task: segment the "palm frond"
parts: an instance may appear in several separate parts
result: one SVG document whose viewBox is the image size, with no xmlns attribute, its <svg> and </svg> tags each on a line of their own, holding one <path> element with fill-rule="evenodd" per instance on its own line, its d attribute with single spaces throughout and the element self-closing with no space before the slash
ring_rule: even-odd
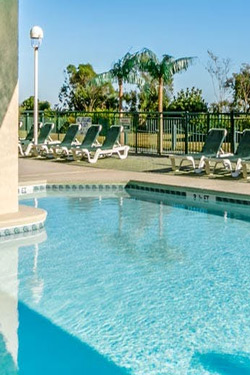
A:
<svg viewBox="0 0 250 375">
<path fill-rule="evenodd" d="M 175 74 L 183 70 L 187 70 L 188 67 L 194 62 L 195 58 L 196 57 L 186 57 L 182 58 L 179 58 L 173 61 L 170 66 L 172 74 Z"/>
<path fill-rule="evenodd" d="M 137 83 L 139 80 L 138 58 L 137 54 L 132 54 L 128 52 L 120 59 L 114 63 L 112 69 L 111 69 L 107 72 L 102 73 L 97 76 L 95 80 L 97 82 L 105 82 L 109 80 L 113 82 L 121 81 L 124 82 L 133 83 Z"/>
<path fill-rule="evenodd" d="M 156 62 L 154 63 L 159 63 L 159 61 L 155 53 L 151 50 L 147 48 L 143 48 L 143 49 L 137 52 L 136 55 L 137 53 L 138 58 L 141 62 L 149 60 Z"/>
<path fill-rule="evenodd" d="M 164 55 L 161 64 L 161 74 L 164 78 L 165 81 L 168 81 L 175 74 L 185 70 L 191 65 L 195 58 L 193 57 L 187 57 L 175 59 L 172 56 L 168 55 Z"/>
<path fill-rule="evenodd" d="M 105 83 L 114 81 L 116 77 L 115 77 L 113 72 L 111 69 L 110 71 L 99 74 L 90 82 L 97 85 L 105 84 Z"/>
</svg>

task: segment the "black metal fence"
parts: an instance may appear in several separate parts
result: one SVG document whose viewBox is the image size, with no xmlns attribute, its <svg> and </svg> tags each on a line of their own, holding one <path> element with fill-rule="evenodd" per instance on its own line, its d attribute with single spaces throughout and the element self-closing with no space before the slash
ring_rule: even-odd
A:
<svg viewBox="0 0 250 375">
<path fill-rule="evenodd" d="M 224 151 L 229 152 L 235 152 L 238 143 L 243 130 L 250 127 L 250 114 L 244 113 L 200 113 L 178 112 L 163 112 L 163 142 L 162 147 L 163 153 L 178 153 L 199 152 L 203 146 L 205 137 L 210 128 L 223 128 L 227 130 L 227 136 L 223 146 Z M 57 139 L 65 132 L 71 123 L 75 123 L 78 117 L 91 118 L 92 124 L 102 124 L 102 129 L 101 136 L 105 136 L 107 130 L 111 125 L 122 123 L 125 129 L 124 141 L 136 153 L 155 154 L 159 154 L 159 132 L 160 116 L 158 112 L 153 113 L 149 112 L 124 112 L 122 116 L 117 112 L 39 112 L 39 121 L 43 123 L 52 121 L 55 125 L 53 137 Z M 25 111 L 20 116 L 20 122 L 23 124 L 19 131 L 28 131 L 33 123 L 33 111 Z"/>
</svg>

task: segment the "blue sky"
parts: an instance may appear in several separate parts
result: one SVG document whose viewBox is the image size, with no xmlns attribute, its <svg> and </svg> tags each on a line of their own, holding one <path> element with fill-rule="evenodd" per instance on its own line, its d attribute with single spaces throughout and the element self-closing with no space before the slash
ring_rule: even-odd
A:
<svg viewBox="0 0 250 375">
<path fill-rule="evenodd" d="M 239 71 L 241 63 L 250 63 L 250 50 L 249 46 L 250 26 L 249 18 L 250 10 L 250 0 L 125 0 L 19 0 L 19 62 L 20 102 L 33 94 L 33 54 L 29 37 L 29 30 L 34 24 L 42 27 L 44 31 L 44 39 L 39 52 L 39 99 L 48 100 L 53 104 L 58 103 L 58 94 L 64 79 L 63 70 L 70 64 L 91 63 L 97 73 L 109 70 L 114 62 L 121 57 L 128 51 L 133 52 L 145 47 L 150 48 L 160 57 L 164 54 L 169 54 L 175 57 L 198 56 L 196 63 L 185 72 L 174 76 L 174 92 L 193 86 L 202 89 L 203 95 L 207 102 L 211 102 L 215 100 L 211 79 L 205 68 L 208 60 L 207 49 L 211 50 L 221 58 L 230 58 L 232 62 L 232 71 Z"/>
</svg>

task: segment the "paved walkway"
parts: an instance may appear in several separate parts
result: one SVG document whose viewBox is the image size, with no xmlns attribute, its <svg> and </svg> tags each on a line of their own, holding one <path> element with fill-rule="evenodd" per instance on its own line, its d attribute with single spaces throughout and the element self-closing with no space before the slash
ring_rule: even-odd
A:
<svg viewBox="0 0 250 375">
<path fill-rule="evenodd" d="M 114 169 L 116 164 L 118 169 L 123 161 L 116 159 L 112 159 L 112 169 L 104 169 L 102 163 L 102 168 L 98 168 L 98 164 L 93 167 L 86 162 L 84 162 L 79 165 L 75 163 L 66 163 L 35 159 L 19 158 L 19 183 L 22 184 L 29 182 L 45 181 L 51 183 L 125 183 L 131 180 L 142 181 L 181 187 L 198 188 L 204 190 L 211 190 L 223 192 L 243 194 L 250 195 L 250 184 L 242 179 L 236 180 L 229 178 L 226 179 L 220 176 L 214 177 L 201 176 L 188 173 L 184 174 L 169 172 L 165 172 L 159 173 L 158 168 L 149 172 L 142 172 L 127 170 L 120 170 Z M 142 157 L 147 166 L 151 158 Z M 133 157 L 129 157 L 130 163 L 133 162 Z"/>
</svg>

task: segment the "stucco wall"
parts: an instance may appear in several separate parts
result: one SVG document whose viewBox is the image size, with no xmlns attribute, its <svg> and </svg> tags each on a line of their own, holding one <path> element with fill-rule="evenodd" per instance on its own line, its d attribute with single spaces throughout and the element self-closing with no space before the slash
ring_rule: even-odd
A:
<svg viewBox="0 0 250 375">
<path fill-rule="evenodd" d="M 12 213 L 18 211 L 18 199 L 17 195 L 18 183 L 18 155 L 17 151 L 18 133 L 18 0 L 0 0 L 0 214 Z"/>
</svg>

